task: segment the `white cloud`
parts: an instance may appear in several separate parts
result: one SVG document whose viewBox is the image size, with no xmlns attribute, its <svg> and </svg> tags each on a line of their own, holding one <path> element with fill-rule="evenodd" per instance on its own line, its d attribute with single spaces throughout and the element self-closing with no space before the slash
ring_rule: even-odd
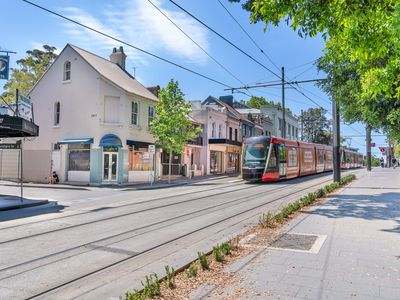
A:
<svg viewBox="0 0 400 300">
<path fill-rule="evenodd" d="M 141 0 L 126 0 L 118 4 L 112 5 L 103 8 L 104 13 L 95 16 L 88 12 L 76 7 L 68 7 L 63 9 L 64 15 L 81 23 L 128 43 L 163 57 L 173 55 L 187 62 L 199 64 L 203 64 L 207 62 L 207 56 L 188 38 L 147 1 Z M 72 43 L 78 43 L 79 46 L 92 51 L 105 50 L 111 51 L 113 47 L 119 46 L 118 42 L 70 22 L 64 24 L 66 33 L 70 38 Z M 189 16 L 183 13 L 164 9 L 162 1 L 156 0 L 151 1 L 156 5 L 190 36 L 205 49 L 208 51 L 209 45 L 207 33 L 204 28 Z M 129 60 L 135 60 L 145 64 L 149 56 L 138 51 L 130 47 L 125 46 L 124 48 Z"/>
</svg>

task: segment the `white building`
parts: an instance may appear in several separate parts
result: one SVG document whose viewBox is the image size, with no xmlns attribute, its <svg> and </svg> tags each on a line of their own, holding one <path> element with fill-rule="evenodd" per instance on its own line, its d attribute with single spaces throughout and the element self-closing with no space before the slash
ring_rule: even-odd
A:
<svg viewBox="0 0 400 300">
<path fill-rule="evenodd" d="M 149 121 L 154 117 L 154 107 L 158 101 L 157 97 L 131 76 L 125 69 L 125 54 L 122 47 L 118 49 L 114 48 L 108 60 L 75 46 L 67 44 L 55 61 L 29 93 L 34 107 L 35 121 L 40 127 L 39 137 L 25 143 L 24 149 L 32 154 L 26 163 L 28 167 L 27 176 L 30 180 L 48 182 L 51 171 L 57 171 L 62 182 L 79 182 L 100 184 L 109 183 L 122 183 L 136 181 L 148 181 L 152 175 L 153 165 L 153 157 L 148 150 L 154 140 L 148 129 Z"/>
<path fill-rule="evenodd" d="M 282 117 L 283 117 L 281 108 L 280 110 L 272 106 L 267 105 L 263 105 L 259 108 L 263 114 L 269 116 L 273 124 L 272 129 L 271 135 L 278 137 L 282 137 L 282 126 L 283 122 Z M 292 140 L 298 140 L 299 132 L 299 121 L 297 117 L 287 112 L 286 111 L 285 116 L 286 138 Z"/>
</svg>

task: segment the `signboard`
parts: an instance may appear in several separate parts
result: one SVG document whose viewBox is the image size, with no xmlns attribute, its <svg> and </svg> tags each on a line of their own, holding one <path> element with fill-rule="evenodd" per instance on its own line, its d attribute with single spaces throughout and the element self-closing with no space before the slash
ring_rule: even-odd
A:
<svg viewBox="0 0 400 300">
<path fill-rule="evenodd" d="M 19 117 L 10 116 L 6 115 L 0 115 L 0 138 L 15 137 L 31 137 L 39 135 L 39 127 L 32 122 Z"/>
<path fill-rule="evenodd" d="M 19 116 L 27 120 L 32 121 L 32 106 L 30 98 L 20 95 L 19 98 L 18 106 Z"/>
<path fill-rule="evenodd" d="M 385 147 L 379 147 L 379 150 L 382 152 L 380 153 L 385 153 Z"/>
<path fill-rule="evenodd" d="M 9 56 L 7 55 L 1 55 L 0 58 L 0 79 L 3 79 L 8 80 L 9 78 Z"/>
<path fill-rule="evenodd" d="M 7 143 L 3 143 L 1 144 L 0 142 L 0 149 L 19 149 L 21 148 L 21 144 L 20 143 L 16 144 Z"/>
<path fill-rule="evenodd" d="M 152 154 L 155 154 L 155 145 L 149 145 L 148 148 L 148 152 Z"/>
<path fill-rule="evenodd" d="M 375 143 L 371 143 L 371 147 L 375 147 L 377 145 Z"/>
</svg>

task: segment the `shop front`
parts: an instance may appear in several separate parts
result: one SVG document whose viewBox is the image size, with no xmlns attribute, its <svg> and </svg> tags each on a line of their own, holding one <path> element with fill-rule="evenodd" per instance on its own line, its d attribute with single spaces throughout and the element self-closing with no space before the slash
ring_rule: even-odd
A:
<svg viewBox="0 0 400 300">
<path fill-rule="evenodd" d="M 130 140 L 127 140 L 128 150 L 129 163 L 128 170 L 128 182 L 149 182 L 155 179 L 154 177 L 155 157 L 155 153 L 151 153 L 149 150 L 150 143 L 143 142 Z"/>
<path fill-rule="evenodd" d="M 118 181 L 119 159 L 119 150 L 122 146 L 121 140 L 116 135 L 112 134 L 104 135 L 100 141 L 99 145 L 102 149 L 102 183 L 114 183 Z"/>
<path fill-rule="evenodd" d="M 227 160 L 226 173 L 231 173 L 229 174 L 237 173 L 239 172 L 240 164 L 240 149 L 242 148 L 233 146 L 231 147 L 227 147 Z"/>
<path fill-rule="evenodd" d="M 223 173 L 223 155 L 224 153 L 220 151 L 215 151 L 211 150 L 210 153 L 210 173 L 213 174 L 219 174 Z"/>
</svg>

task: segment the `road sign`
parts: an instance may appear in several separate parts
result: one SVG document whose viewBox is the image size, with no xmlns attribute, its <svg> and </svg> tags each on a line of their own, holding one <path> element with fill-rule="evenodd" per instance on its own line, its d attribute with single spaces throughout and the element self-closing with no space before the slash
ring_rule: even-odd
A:
<svg viewBox="0 0 400 300">
<path fill-rule="evenodd" d="M 377 145 L 375 143 L 371 143 L 371 147 L 375 147 Z"/>
<path fill-rule="evenodd" d="M 154 154 L 155 154 L 155 145 L 149 145 L 148 148 L 148 152 Z"/>
<path fill-rule="evenodd" d="M 385 151 L 385 147 L 379 147 L 379 149 L 381 152 L 382 153 L 386 152 Z"/>
<path fill-rule="evenodd" d="M 20 149 L 21 147 L 20 142 L 19 144 L 3 143 L 1 144 L 0 145 L 0 149 Z"/>
</svg>

